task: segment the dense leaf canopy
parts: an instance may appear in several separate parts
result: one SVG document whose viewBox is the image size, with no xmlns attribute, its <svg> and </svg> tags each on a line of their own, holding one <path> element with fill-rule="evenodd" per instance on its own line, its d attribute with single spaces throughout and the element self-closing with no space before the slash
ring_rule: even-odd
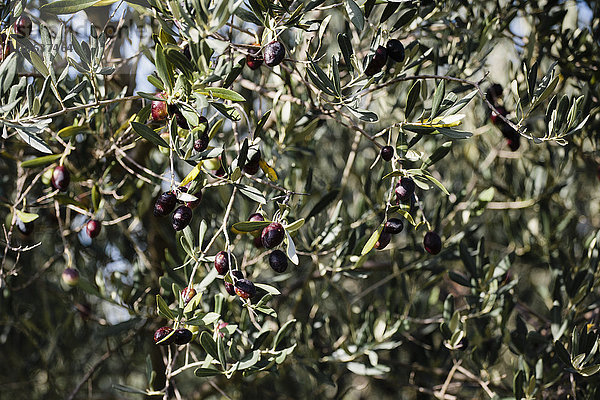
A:
<svg viewBox="0 0 600 400">
<path fill-rule="evenodd" d="M 1 1 L 0 84 L 0 198 L 3 222 L 0 273 L 0 397 L 19 399 L 99 398 L 254 399 L 464 398 L 593 399 L 600 395 L 600 284 L 599 257 L 600 5 L 597 1 L 154 0 L 26 1 Z"/>
</svg>

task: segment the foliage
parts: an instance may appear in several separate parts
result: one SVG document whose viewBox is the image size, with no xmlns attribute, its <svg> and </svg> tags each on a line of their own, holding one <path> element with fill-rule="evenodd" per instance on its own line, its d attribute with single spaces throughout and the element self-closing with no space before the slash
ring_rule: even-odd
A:
<svg viewBox="0 0 600 400">
<path fill-rule="evenodd" d="M 600 15 L 598 1 L 485 1 L 227 0 L 37 1 L 13 0 L 2 2 L 2 61 L 0 65 L 0 123 L 2 130 L 0 197 L 4 219 L 0 313 L 0 393 L 16 398 L 254 398 L 597 398 L 599 383 L 599 273 L 598 168 L 600 21 L 584 15 Z M 269 269 L 269 249 L 256 248 L 254 236 L 273 221 L 282 223 L 289 266 L 282 274 Z M 200 200 L 189 226 L 175 232 L 170 217 L 152 216 L 157 197 L 172 190 L 181 204 Z M 152 341 L 153 332 L 161 326 L 186 327 L 195 334 L 190 344 L 161 346 Z M 402 40 L 406 57 L 371 74 L 378 48 L 393 38 Z M 286 56 L 281 64 L 250 69 L 247 63 L 275 39 L 283 44 Z M 247 300 L 228 294 L 224 284 L 238 281 L 231 271 L 238 269 L 256 285 L 256 295 Z M 395 189 L 401 177 L 411 177 L 418 187 L 411 202 L 396 201 Z M 405 229 L 380 251 L 388 218 L 402 218 Z M 72 177 L 66 192 L 53 188 L 53 169 L 64 165 Z M 441 234 L 443 250 L 434 256 L 422 248 L 428 230 Z M 12 23 L 25 14 L 35 22 L 30 37 L 17 34 Z M 212 264 L 218 251 L 227 251 L 230 271 L 221 277 Z M 73 288 L 60 279 L 64 268 L 76 268 L 81 276 Z M 91 218 L 102 222 L 101 236 L 91 239 L 84 228 Z M 84 17 L 96 23 L 88 34 L 74 31 L 75 22 Z M 389 144 L 396 150 L 391 163 L 381 159 L 379 150 Z M 206 134 L 210 146 L 197 152 L 193 145 Z M 152 103 L 168 110 L 166 119 L 156 118 Z M 20 234 L 20 223 L 34 224 L 33 235 Z M 185 287 L 197 290 L 191 301 L 181 297 Z M 134 26 L 150 29 L 153 34 L 134 36 Z M 137 68 L 142 59 L 152 64 L 152 71 Z M 247 221 L 257 211 L 266 221 Z M 501 84 L 500 94 L 491 95 L 494 82 Z"/>
</svg>

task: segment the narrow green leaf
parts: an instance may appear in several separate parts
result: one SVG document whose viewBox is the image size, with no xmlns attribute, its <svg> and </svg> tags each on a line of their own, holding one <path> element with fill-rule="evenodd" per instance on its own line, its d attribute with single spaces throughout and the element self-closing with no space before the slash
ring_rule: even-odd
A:
<svg viewBox="0 0 600 400">
<path fill-rule="evenodd" d="M 534 91 L 537 80 L 538 64 L 537 60 L 527 72 L 528 92 L 530 97 L 533 96 Z"/>
<path fill-rule="evenodd" d="M 579 371 L 580 374 L 584 376 L 590 376 L 596 374 L 599 370 L 600 372 L 600 364 L 596 364 L 596 365 L 589 366 L 581 369 Z"/>
<path fill-rule="evenodd" d="M 536 98 L 532 106 L 532 109 L 536 107 L 549 97 L 551 95 L 558 84 L 560 80 L 560 75 L 556 75 L 551 81 L 538 98 Z"/>
<path fill-rule="evenodd" d="M 440 182 L 428 173 L 424 173 L 423 176 L 424 176 L 440 189 L 444 194 L 449 195 L 449 193 L 442 183 Z"/>
<path fill-rule="evenodd" d="M 421 87 L 421 81 L 417 80 L 410 88 L 407 96 L 407 102 L 405 112 L 405 118 L 409 119 L 408 118 L 412 111 L 420 95 Z"/>
<path fill-rule="evenodd" d="M 384 23 L 384 22 L 392 16 L 400 6 L 400 2 L 396 2 L 388 1 L 380 18 L 380 24 Z"/>
<path fill-rule="evenodd" d="M 430 120 L 434 118 L 438 115 L 438 111 L 445 93 L 445 80 L 441 80 L 436 89 L 433 96 L 431 113 L 430 118 Z"/>
<path fill-rule="evenodd" d="M 297 255 L 295 245 L 291 237 L 287 231 L 285 231 L 286 235 L 286 254 L 288 258 L 293 264 L 298 265 L 299 263 L 299 259 Z"/>
<path fill-rule="evenodd" d="M 218 111 L 227 118 L 233 121 L 239 121 L 241 120 L 241 116 L 237 110 L 233 107 L 226 106 L 225 104 L 220 103 L 212 101 L 210 101 L 209 104 L 214 107 Z"/>
<path fill-rule="evenodd" d="M 450 279 L 459 284 L 466 287 L 472 287 L 472 286 L 468 279 L 462 275 L 456 272 L 450 270 L 449 275 Z"/>
<path fill-rule="evenodd" d="M 90 129 L 88 126 L 80 126 L 72 125 L 74 126 L 69 126 L 62 129 L 58 131 L 58 135 L 61 137 L 69 137 L 80 133 Z"/>
<path fill-rule="evenodd" d="M 473 136 L 473 134 L 469 132 L 455 130 L 451 128 L 441 127 L 437 128 L 436 127 L 437 133 L 438 132 L 450 138 L 455 139 L 465 139 L 469 138 Z"/>
<path fill-rule="evenodd" d="M 233 224 L 232 228 L 238 231 L 242 232 L 246 232 L 246 233 L 255 231 L 261 229 L 265 228 L 267 226 L 272 222 L 269 221 L 244 221 Z"/>
<path fill-rule="evenodd" d="M 362 12 L 359 6 L 352 0 L 346 0 L 346 10 L 351 22 L 355 26 L 360 34 L 364 28 L 364 17 Z"/>
<path fill-rule="evenodd" d="M 245 185 L 236 185 L 241 193 L 252 200 L 257 202 L 261 204 L 266 204 L 266 200 L 262 193 L 257 189 L 253 187 Z"/>
<path fill-rule="evenodd" d="M 195 375 L 199 377 L 208 377 L 212 376 L 221 375 L 222 373 L 221 371 L 211 368 L 197 368 L 194 372 Z M 205 333 L 207 332 L 202 332 Z"/>
<path fill-rule="evenodd" d="M 255 285 L 256 287 L 266 291 L 268 293 L 272 295 L 280 295 L 281 293 L 278 289 L 270 285 L 259 283 L 255 283 Z"/>
<path fill-rule="evenodd" d="M 288 335 L 290 331 L 294 326 L 292 326 L 296 323 L 296 319 L 292 319 L 284 324 L 279 330 L 275 336 L 273 340 L 272 350 L 276 350 L 280 342 Z"/>
<path fill-rule="evenodd" d="M 220 335 L 218 335 L 217 340 L 217 349 L 218 359 L 223 368 L 225 369 L 227 364 L 224 342 L 223 341 L 223 337 Z"/>
<path fill-rule="evenodd" d="M 205 325 L 209 325 L 217 321 L 221 316 L 219 313 L 213 312 L 209 312 L 202 317 L 202 320 Z"/>
<path fill-rule="evenodd" d="M 263 128 L 267 121 L 271 113 L 271 110 L 267 110 L 262 116 L 256 125 L 256 128 L 254 132 L 254 138 L 258 138 L 262 132 Z"/>
<path fill-rule="evenodd" d="M 155 62 L 158 75 L 161 80 L 165 86 L 171 90 L 173 89 L 173 73 L 168 62 L 167 61 L 163 49 L 160 44 L 156 44 L 155 51 Z"/>
<path fill-rule="evenodd" d="M 304 225 L 305 221 L 304 217 L 300 219 L 295 221 L 289 224 L 284 226 L 284 227 L 286 231 L 287 232 L 291 233 L 299 229 Z"/>
<path fill-rule="evenodd" d="M 408 10 L 402 14 L 394 24 L 392 29 L 391 32 L 393 32 L 397 30 L 402 28 L 413 20 L 416 15 L 418 10 L 415 8 Z"/>
<path fill-rule="evenodd" d="M 166 89 L 160 79 L 153 75 L 148 75 L 147 78 L 148 82 L 149 82 L 158 89 L 158 90 L 163 91 Z"/>
<path fill-rule="evenodd" d="M 15 209 L 15 211 L 18 217 L 22 222 L 27 223 L 34 221 L 38 219 L 39 215 L 34 213 L 30 213 Z"/>
<path fill-rule="evenodd" d="M 372 123 L 378 121 L 378 115 L 372 111 L 360 109 L 357 109 L 347 106 L 347 109 L 355 116 L 361 120 Z"/>
<path fill-rule="evenodd" d="M 354 67 L 352 63 L 352 55 L 354 54 L 351 42 L 348 37 L 345 33 L 342 33 L 337 36 L 339 46 L 343 56 L 346 67 L 349 71 L 354 71 Z"/>
<path fill-rule="evenodd" d="M 203 331 L 200 336 L 200 343 L 201 345 L 208 354 L 216 360 L 220 359 L 219 358 L 217 347 L 217 346 L 211 335 L 206 331 Z"/>
<path fill-rule="evenodd" d="M 439 147 L 423 162 L 421 169 L 424 169 L 434 164 L 443 158 L 451 151 L 452 142 L 450 141 L 445 142 Z"/>
<path fill-rule="evenodd" d="M 48 77 L 50 73 L 47 67 L 42 60 L 39 55 L 31 51 L 30 52 L 30 59 L 32 64 L 35 68 L 41 74 L 46 78 Z"/>
<path fill-rule="evenodd" d="M 138 122 L 132 121 L 131 124 L 134 131 L 144 138 L 153 143 L 160 146 L 164 147 L 169 148 L 169 144 L 166 143 L 164 139 L 163 139 L 153 130 L 147 126 L 143 124 Z"/>
<path fill-rule="evenodd" d="M 259 361 L 260 361 L 260 357 L 261 353 L 260 350 L 255 350 L 248 354 L 234 366 L 234 370 L 244 370 L 249 368 L 253 366 Z"/>
<path fill-rule="evenodd" d="M 384 225 L 383 222 L 378 228 L 376 231 L 374 231 L 369 239 L 365 244 L 361 252 L 361 255 L 365 255 L 369 253 L 373 248 L 377 242 L 383 229 Z"/>
<path fill-rule="evenodd" d="M 58 15 L 61 14 L 72 14 L 90 7 L 100 0 L 59 0 L 51 3 L 46 4 L 39 8 L 41 9 L 39 10 Z"/>
<path fill-rule="evenodd" d="M 333 73 L 333 82 L 336 93 L 341 96 L 341 83 L 340 85 L 339 62 L 337 56 L 333 56 L 331 62 L 332 69 Z"/>
<path fill-rule="evenodd" d="M 92 188 L 92 201 L 94 212 L 97 212 L 99 208 L 101 199 L 101 196 L 99 188 L 97 184 L 93 184 L 95 185 Z"/>
<path fill-rule="evenodd" d="M 210 96 L 226 100 L 240 102 L 247 101 L 244 97 L 238 93 L 232 90 L 224 88 L 212 87 L 207 87 L 200 91 L 199 93 Z"/>
<path fill-rule="evenodd" d="M 62 154 L 51 154 L 53 155 L 49 155 L 35 158 L 27 160 L 21 163 L 22 168 L 32 168 L 47 165 L 61 158 Z"/>
<path fill-rule="evenodd" d="M 47 144 L 32 131 L 34 130 L 27 127 L 15 127 L 16 132 L 23 141 L 35 149 L 43 153 L 51 154 L 52 150 L 46 145 Z"/>
<path fill-rule="evenodd" d="M 156 296 L 157 307 L 160 312 L 168 319 L 172 319 L 171 320 L 175 319 L 175 316 L 169 308 L 167 304 L 159 293 Z"/>
</svg>

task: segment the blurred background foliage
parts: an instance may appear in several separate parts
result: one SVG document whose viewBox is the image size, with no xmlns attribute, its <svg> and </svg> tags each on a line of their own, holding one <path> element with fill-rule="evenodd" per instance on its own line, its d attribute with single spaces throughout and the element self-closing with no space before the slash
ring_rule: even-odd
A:
<svg viewBox="0 0 600 400">
<path fill-rule="evenodd" d="M 44 6 L 42 1 L 4 1 L 1 10 L 4 60 L 0 67 L 2 141 L 0 175 L 3 259 L 0 274 L 0 398 L 172 398 L 293 399 L 441 398 L 592 399 L 599 395 L 599 177 L 600 4 L 595 1 L 265 1 L 188 0 L 60 1 Z M 270 270 L 265 249 L 255 249 L 251 235 L 234 233 L 230 227 L 259 209 L 270 219 L 278 210 L 289 223 L 304 218 L 304 225 L 292 233 L 299 262 L 280 275 Z M 230 180 L 214 175 L 220 163 L 191 157 L 191 133 L 172 122 L 148 122 L 150 98 L 174 75 L 169 100 L 209 118 L 212 147 L 217 149 Z M 190 345 L 161 347 L 151 340 L 156 328 L 173 323 L 157 312 L 156 294 L 178 315 L 179 291 L 192 277 L 203 297 L 193 315 L 208 319 L 199 326 L 220 348 L 214 358 L 199 334 Z M 187 231 L 175 233 L 169 219 L 151 215 L 156 196 L 185 179 L 196 164 L 203 168 L 192 184 L 202 189 L 202 200 Z M 248 279 L 281 293 L 263 299 L 263 312 L 228 295 L 213 271 L 211 255 L 229 248 Z M 369 79 L 362 72 L 375 49 L 392 38 L 402 41 L 407 58 Z M 275 37 L 286 46 L 286 60 L 279 66 L 250 70 L 243 61 L 254 43 L 267 44 Z M 277 172 L 273 181 L 262 170 L 254 176 L 235 171 L 245 139 L 262 150 L 262 159 Z M 368 240 L 387 216 L 403 218 L 405 229 L 383 250 L 370 250 Z M 398 209 L 391 194 L 399 175 L 420 176 L 415 205 Z M 500 131 L 507 122 L 491 123 L 491 106 L 506 108 L 508 121 L 522 134 L 514 152 Z M 172 144 L 177 141 L 172 171 L 168 149 L 141 137 L 130 121 L 146 124 Z M 68 191 L 58 193 L 48 185 L 47 173 L 59 162 L 72 173 Z M 441 235 L 444 249 L 436 257 L 423 251 L 423 236 L 430 228 Z M 17 210 L 38 215 L 33 234 L 26 236 L 16 230 Z M 28 38 L 15 34 L 13 23 L 21 14 L 31 17 L 34 29 Z M 66 266 L 79 269 L 79 285 L 70 288 L 60 278 Z M 102 233 L 92 240 L 85 234 L 85 223 L 92 217 L 103 222 Z M 379 148 L 390 143 L 397 151 L 392 164 L 380 159 Z M 502 95 L 487 105 L 484 94 L 495 83 L 502 85 Z M 177 61 L 186 43 L 191 54 L 189 70 Z M 461 125 L 435 126 L 437 115 L 460 121 Z M 234 91 L 215 98 L 210 86 Z M 234 373 L 236 360 L 249 361 Z M 465 98 L 461 111 L 451 108 Z M 73 43 L 82 44 L 83 58 Z"/>
</svg>

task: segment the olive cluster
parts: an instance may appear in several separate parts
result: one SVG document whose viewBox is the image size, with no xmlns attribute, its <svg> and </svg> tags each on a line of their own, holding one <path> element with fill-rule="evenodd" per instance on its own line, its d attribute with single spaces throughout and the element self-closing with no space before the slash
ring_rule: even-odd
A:
<svg viewBox="0 0 600 400">
<path fill-rule="evenodd" d="M 409 177 L 402 177 L 397 183 L 395 188 L 396 204 L 407 204 L 412 208 L 416 200 L 415 193 L 416 185 L 413 179 Z M 400 233 L 403 229 L 403 224 L 401 220 L 396 218 L 390 218 L 385 223 L 379 238 L 374 247 L 379 250 L 383 249 L 390 243 L 392 236 Z M 433 231 L 429 231 L 424 235 L 423 246 L 427 252 L 434 255 L 439 253 L 442 248 L 442 242 L 439 234 Z"/>
<path fill-rule="evenodd" d="M 366 76 L 373 76 L 379 73 L 386 64 L 388 60 L 388 58 L 394 62 L 403 62 L 405 57 L 405 51 L 404 47 L 400 41 L 396 39 L 389 39 L 385 47 L 379 45 L 364 71 Z"/>
<path fill-rule="evenodd" d="M 167 216 L 173 211 L 172 220 L 172 225 L 175 230 L 178 231 L 182 230 L 190 224 L 193 214 L 192 210 L 196 208 L 201 202 L 202 195 L 201 190 L 195 193 L 196 200 L 185 202 L 178 201 L 175 191 L 169 191 L 161 194 L 157 199 L 155 203 L 153 212 L 154 216 L 159 217 Z M 180 187 L 176 190 L 180 192 L 187 192 L 187 187 Z M 175 209 L 178 203 L 182 204 Z"/>
<path fill-rule="evenodd" d="M 246 56 L 246 64 L 250 69 L 255 70 L 259 68 L 264 62 L 267 66 L 272 67 L 279 65 L 285 59 L 285 48 L 281 42 L 277 41 L 272 41 L 264 47 L 262 54 L 260 51 L 260 47 L 257 43 L 249 50 Z"/>
<path fill-rule="evenodd" d="M 46 174 L 41 179 L 49 185 L 54 189 L 64 193 L 68 190 L 71 179 L 69 170 L 63 165 L 58 165 L 51 169 L 48 169 Z M 79 281 L 79 273 L 76 268 L 68 267 L 62 272 L 62 280 L 69 286 L 76 286 Z M 90 239 L 96 238 L 101 232 L 102 226 L 101 222 L 95 219 L 89 219 L 85 225 L 85 231 Z M 16 226 L 19 232 L 25 236 L 31 235 L 35 229 L 35 221 L 24 222 L 18 216 L 16 222 Z"/>
<path fill-rule="evenodd" d="M 155 122 L 159 122 L 164 120 L 171 115 L 175 116 L 178 127 L 189 131 L 190 127 L 179 106 L 175 104 L 168 104 L 167 100 L 168 96 L 165 92 L 160 92 L 155 95 L 155 97 L 161 100 L 153 100 L 151 103 L 151 119 Z M 209 144 L 210 139 L 208 133 L 208 120 L 203 116 L 199 116 L 198 121 L 198 129 L 194 129 L 193 133 L 195 136 L 193 147 L 196 152 L 201 152 L 207 149 Z"/>
<path fill-rule="evenodd" d="M 214 264 L 215 268 L 219 274 L 225 276 L 229 272 L 230 283 L 226 277 L 224 280 L 224 285 L 227 292 L 231 295 L 237 295 L 243 299 L 248 299 L 253 297 L 256 293 L 256 287 L 250 280 L 246 279 L 241 271 L 237 269 L 230 271 L 230 262 L 231 254 L 225 251 L 221 251 L 215 255 Z M 285 230 L 282 224 L 278 222 L 272 222 L 262 229 L 251 232 L 254 237 L 254 245 L 259 248 L 273 249 L 282 244 L 285 236 Z M 276 249 L 269 254 L 269 264 L 274 271 L 278 273 L 284 273 L 288 266 L 288 260 L 286 255 L 282 250 Z M 265 221 L 264 217 L 259 213 L 254 213 L 249 217 L 249 221 L 254 222 L 261 222 Z"/>
<path fill-rule="evenodd" d="M 192 326 L 193 332 L 189 329 L 180 327 L 175 329 L 167 326 L 164 326 L 157 329 L 154 334 L 154 340 L 155 344 L 164 345 L 168 345 L 174 343 L 178 345 L 183 345 L 192 341 L 195 331 L 197 334 L 197 327 Z M 195 289 L 191 286 L 183 289 L 180 291 L 183 308 L 187 305 L 197 293 Z"/>
</svg>

